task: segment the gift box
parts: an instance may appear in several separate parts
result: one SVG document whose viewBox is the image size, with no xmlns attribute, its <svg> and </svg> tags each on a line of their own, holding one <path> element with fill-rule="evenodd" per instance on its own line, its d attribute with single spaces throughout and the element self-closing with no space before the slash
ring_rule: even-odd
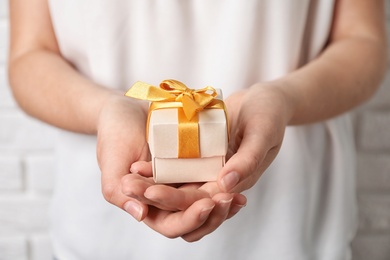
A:
<svg viewBox="0 0 390 260">
<path fill-rule="evenodd" d="M 222 100 L 222 92 L 209 87 L 198 90 L 188 89 L 183 83 L 173 80 L 165 80 L 160 84 L 160 88 L 139 81 L 125 94 L 127 96 L 151 101 L 147 125 L 147 139 L 152 157 L 153 176 L 156 183 L 181 183 L 215 181 L 218 174 L 224 165 L 228 142 L 228 126 L 225 106 Z"/>
</svg>

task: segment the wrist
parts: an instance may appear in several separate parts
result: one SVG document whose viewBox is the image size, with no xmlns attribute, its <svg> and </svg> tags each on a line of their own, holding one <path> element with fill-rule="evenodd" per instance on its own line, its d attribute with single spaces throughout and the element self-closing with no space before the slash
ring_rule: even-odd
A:
<svg viewBox="0 0 390 260">
<path fill-rule="evenodd" d="M 98 86 L 96 86 L 95 92 L 92 98 L 93 99 L 89 99 L 88 104 L 86 104 L 87 108 L 87 114 L 88 118 L 85 118 L 86 127 L 85 134 L 91 134 L 96 135 L 98 130 L 100 118 L 107 104 L 111 102 L 110 100 L 120 96 L 120 91 Z"/>
<path fill-rule="evenodd" d="M 125 118 L 138 117 L 147 118 L 148 108 L 148 103 L 140 100 L 138 100 L 124 96 L 124 92 L 117 90 L 113 90 L 108 93 L 103 102 L 97 114 L 93 130 L 94 135 L 106 124 L 107 120 L 113 120 L 113 118 Z"/>
<path fill-rule="evenodd" d="M 254 97 L 259 96 L 256 99 L 260 100 L 265 97 L 266 99 L 271 100 L 273 105 L 278 105 L 279 107 L 278 111 L 280 112 L 279 116 L 281 116 L 285 124 L 288 125 L 293 124 L 294 118 L 299 104 L 298 97 L 288 82 L 284 82 L 281 80 L 276 80 L 276 81 L 260 83 L 251 86 L 247 95 Z"/>
</svg>

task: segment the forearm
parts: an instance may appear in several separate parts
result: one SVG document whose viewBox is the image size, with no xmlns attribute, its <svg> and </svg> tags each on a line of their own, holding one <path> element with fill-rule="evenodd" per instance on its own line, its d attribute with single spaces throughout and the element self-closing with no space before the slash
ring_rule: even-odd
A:
<svg viewBox="0 0 390 260">
<path fill-rule="evenodd" d="M 9 76 L 10 82 L 15 98 L 23 110 L 29 114 L 52 125 L 72 131 L 87 133 L 95 133 L 99 113 L 106 99 L 115 92 L 102 87 L 95 84 L 80 74 L 58 54 L 47 50 L 42 49 L 28 52 L 16 58 L 10 59 L 9 68 Z"/>
<path fill-rule="evenodd" d="M 384 8 L 384 2 L 380 0 L 373 1 L 359 0 L 337 0 L 335 5 L 334 18 L 328 45 L 318 57 L 303 67 L 274 82 L 286 95 L 290 107 L 289 124 L 304 124 L 324 120 L 336 116 L 353 108 L 368 99 L 376 91 L 385 72 L 387 61 L 387 51 Z"/>
<path fill-rule="evenodd" d="M 105 102 L 109 97 L 117 95 L 113 91 L 96 84 L 82 75 L 69 63 L 63 58 L 60 52 L 51 19 L 47 0 L 33 0 L 29 1 L 17 0 L 9 0 L 10 12 L 10 34 L 9 79 L 12 90 L 16 100 L 27 113 L 41 120 L 58 127 L 73 131 L 85 133 L 95 133 L 98 117 Z"/>
<path fill-rule="evenodd" d="M 384 42 L 379 40 L 360 38 L 356 37 L 337 41 L 329 45 L 323 53 L 318 58 L 302 68 L 274 82 L 287 94 L 292 101 L 293 109 L 291 116 L 290 124 L 301 124 L 314 122 L 327 119 L 336 116 L 353 108 L 371 97 L 379 85 L 384 74 L 387 60 L 386 55 L 386 48 Z"/>
</svg>

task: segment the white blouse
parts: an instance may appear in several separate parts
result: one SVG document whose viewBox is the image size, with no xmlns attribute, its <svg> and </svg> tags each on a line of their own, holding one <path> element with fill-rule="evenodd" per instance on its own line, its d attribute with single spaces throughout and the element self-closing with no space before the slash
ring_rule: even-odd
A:
<svg viewBox="0 0 390 260">
<path fill-rule="evenodd" d="M 198 242 L 188 243 L 180 239 L 168 239 L 139 223 L 126 213 L 106 202 L 101 194 L 100 173 L 95 156 L 96 138 L 63 131 L 58 141 L 57 179 L 51 214 L 54 251 L 58 259 L 264 259 L 310 260 L 317 259 L 350 259 L 350 243 L 356 231 L 355 168 L 352 130 L 348 114 L 320 123 L 287 128 L 283 145 L 278 156 L 256 185 L 246 192 L 248 205 L 214 232 Z M 49 0 L 53 23 L 62 54 L 70 62 L 83 74 L 101 85 L 125 90 L 138 80 L 157 85 L 163 79 L 173 78 L 182 81 L 192 88 L 199 88 L 209 85 L 223 89 L 225 97 L 237 90 L 248 87 L 257 82 L 278 78 L 314 59 L 326 45 L 333 14 L 334 0 L 245 0 L 82 0 Z"/>
</svg>

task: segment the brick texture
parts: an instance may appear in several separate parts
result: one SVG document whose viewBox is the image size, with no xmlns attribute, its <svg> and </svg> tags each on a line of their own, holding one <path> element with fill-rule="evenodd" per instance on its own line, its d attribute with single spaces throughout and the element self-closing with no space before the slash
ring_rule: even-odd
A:
<svg viewBox="0 0 390 260">
<path fill-rule="evenodd" d="M 49 154 L 43 154 L 37 155 L 28 156 L 26 160 L 25 166 L 26 176 L 26 185 L 27 189 L 34 193 L 41 194 L 45 194 L 49 195 L 53 192 L 54 174 L 54 158 Z"/>
<path fill-rule="evenodd" d="M 7 110 L 0 114 L 0 122 L 2 122 L 2 126 L 0 130 L 0 153 L 17 154 L 21 154 L 27 152 L 39 152 L 43 150 L 52 150 L 55 139 L 55 131 L 50 127 L 36 120 L 26 116 L 22 112 L 16 111 L 9 111 Z"/>
<path fill-rule="evenodd" d="M 390 235 L 390 194 L 380 194 L 372 192 L 368 193 L 360 193 L 358 197 L 359 205 L 359 230 L 362 232 L 388 232 Z"/>
<path fill-rule="evenodd" d="M 31 252 L 30 259 L 33 260 L 53 260 L 52 251 L 50 250 L 51 246 L 50 242 L 50 238 L 48 234 L 36 234 L 31 237 Z"/>
<path fill-rule="evenodd" d="M 4 64 L 6 61 L 8 46 L 9 30 L 8 21 L 5 19 L 0 19 L 0 64 Z"/>
<path fill-rule="evenodd" d="M 8 191 L 21 192 L 23 188 L 23 178 L 22 171 L 21 162 L 19 158 L 15 156 L 7 156 L 3 157 L 0 157 L 0 193 L 6 191 Z"/>
<path fill-rule="evenodd" d="M 0 260 L 47 260 L 52 259 L 52 253 L 48 230 L 48 207 L 53 188 L 54 168 L 53 145 L 56 139 L 56 134 L 53 128 L 28 117 L 18 109 L 10 91 L 6 77 L 6 67 L 9 35 L 8 10 L 8 0 L 0 0 Z M 354 260 L 390 260 L 390 66 L 387 75 L 381 87 L 374 98 L 354 111 L 356 139 L 358 151 L 358 171 L 357 180 L 359 211 L 359 231 L 352 245 Z M 387 17 L 389 46 L 390 48 L 390 2 L 387 0 L 386 13 Z"/>
<path fill-rule="evenodd" d="M 390 252 L 390 234 L 382 233 L 358 233 L 358 234 L 352 245 L 353 251 L 353 260 L 389 260 Z"/>
<path fill-rule="evenodd" d="M 8 86 L 7 76 L 6 78 L 6 72 L 4 66 L 0 66 L 0 109 L 4 111 L 4 110 L 11 109 L 15 109 L 16 107 L 16 103 L 12 96 L 10 89 L 10 88 L 6 87 Z M 1 114 L 1 110 L 0 112 Z"/>
<path fill-rule="evenodd" d="M 6 68 L 9 36 L 8 9 L 8 0 L 0 0 L 0 260 L 52 260 L 52 253 L 48 230 L 48 208 L 53 185 L 53 146 L 56 134 L 53 128 L 43 124 L 27 116 L 19 110 L 8 86 Z"/>
<path fill-rule="evenodd" d="M 356 122 L 355 126 L 356 137 L 358 152 L 358 170 L 357 181 L 359 212 L 359 231 L 352 244 L 353 252 L 353 260 L 386 260 L 390 259 L 390 66 L 389 64 L 387 74 L 379 90 L 371 100 L 356 110 L 355 115 Z M 388 44 L 390 51 L 390 1 L 386 1 L 387 28 Z"/>
<path fill-rule="evenodd" d="M 390 150 L 390 133 L 389 129 L 390 121 L 389 111 L 385 110 L 383 111 L 369 110 L 360 114 L 360 124 L 358 127 L 357 135 L 358 139 L 358 147 L 360 151 L 375 152 L 385 152 Z"/>
<path fill-rule="evenodd" d="M 47 212 L 49 201 L 47 198 L 35 197 L 24 195 L 18 196 L 10 196 L 4 197 L 0 199 L 0 236 L 4 236 L 7 234 L 21 234 L 33 232 L 41 232 L 46 230 L 48 226 L 48 219 Z"/>
<path fill-rule="evenodd" d="M 360 192 L 372 192 L 385 193 L 390 190 L 390 159 L 388 154 L 368 154 L 362 153 L 358 155 L 358 166 L 357 164 L 358 172 L 357 178 L 358 190 Z"/>
<path fill-rule="evenodd" d="M 8 1 L 6 0 L 0 0 L 0 19 L 3 18 L 7 17 L 8 15 Z"/>
<path fill-rule="evenodd" d="M 6 238 L 4 238 L 0 237 L 0 260 L 28 260 L 28 246 L 26 238 L 23 236 L 10 236 Z"/>
</svg>

